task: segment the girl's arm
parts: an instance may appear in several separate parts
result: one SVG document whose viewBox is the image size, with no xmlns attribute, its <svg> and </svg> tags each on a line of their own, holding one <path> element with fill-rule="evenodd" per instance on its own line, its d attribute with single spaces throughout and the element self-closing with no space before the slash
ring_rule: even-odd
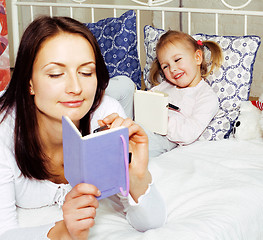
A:
<svg viewBox="0 0 263 240">
<path fill-rule="evenodd" d="M 169 114 L 167 138 L 172 141 L 176 142 L 183 145 L 189 144 L 197 140 L 209 124 L 218 111 L 219 107 L 218 99 L 216 95 L 212 92 L 208 91 L 209 92 L 203 92 L 195 98 L 188 98 L 184 100 L 184 105 L 180 106 L 181 110 L 180 112 L 172 112 Z"/>
</svg>

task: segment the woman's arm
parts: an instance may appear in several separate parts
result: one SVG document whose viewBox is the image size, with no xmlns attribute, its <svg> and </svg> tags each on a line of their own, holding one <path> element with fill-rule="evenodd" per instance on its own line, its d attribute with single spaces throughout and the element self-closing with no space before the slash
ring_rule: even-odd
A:
<svg viewBox="0 0 263 240">
<path fill-rule="evenodd" d="M 13 171 L 11 167 L 11 163 L 7 160 L 12 157 L 12 155 L 8 148 L 3 141 L 0 140 L 0 149 L 1 153 L 0 160 L 0 190 L 1 194 L 0 201 L 0 235 L 6 231 L 10 229 L 18 227 L 18 224 L 16 216 L 16 207 L 15 192 L 14 175 Z"/>
<path fill-rule="evenodd" d="M 23 228 L 19 226 L 17 218 L 15 187 L 15 178 L 11 164 L 7 159 L 12 158 L 12 155 L 8 149 L 9 148 L 3 148 L 4 144 L 1 145 L 0 168 L 0 192 L 2 193 L 0 199 L 0 239 L 11 240 L 15 239 L 20 240 L 36 239 L 40 240 L 45 239 L 87 239 L 89 228 L 94 225 L 94 219 L 98 205 L 98 200 L 94 197 L 101 195 L 95 186 L 87 184 L 80 184 L 76 186 L 67 194 L 63 208 L 64 221 L 35 227 L 29 227 Z M 32 223 L 35 219 L 31 219 Z"/>
<path fill-rule="evenodd" d="M 49 231 L 55 224 L 56 223 L 50 223 L 52 224 L 43 225 L 35 227 L 15 228 L 5 231 L 1 236 L 0 234 L 0 239 L 7 240 L 31 240 L 49 240 L 49 237 L 48 239 L 47 235 Z"/>
<path fill-rule="evenodd" d="M 144 194 L 152 180 L 151 175 L 148 169 L 148 138 L 146 134 L 142 128 L 137 124 L 128 118 L 124 119 L 120 117 L 117 113 L 114 113 L 99 121 L 99 125 L 102 126 L 106 124 L 112 128 L 116 127 L 121 126 L 127 127 L 129 131 L 129 150 L 132 154 L 132 158 L 131 162 L 129 166 L 130 186 L 130 194 L 137 203 L 139 197 Z"/>
<path fill-rule="evenodd" d="M 112 127 L 123 126 L 128 127 L 129 131 L 129 151 L 132 152 L 132 159 L 129 166 L 130 186 L 130 194 L 128 198 L 120 197 L 124 207 L 124 211 L 127 213 L 126 216 L 130 224 L 139 231 L 145 231 L 152 228 L 161 227 L 165 223 L 166 217 L 166 208 L 163 199 L 153 183 L 152 176 L 148 169 L 148 138 L 145 132 L 139 125 L 134 123 L 131 119 L 123 119 L 116 113 L 110 115 L 99 122 L 100 125 L 108 124 Z"/>
<path fill-rule="evenodd" d="M 128 197 L 124 197 L 119 193 L 120 200 L 124 207 L 124 212 L 126 213 L 126 217 L 129 223 L 137 230 L 142 232 L 147 230 L 156 228 L 161 227 L 165 224 L 167 215 L 165 202 L 161 195 L 157 189 L 153 181 L 148 187 L 145 193 L 139 197 L 137 204 L 130 195 Z"/>
<path fill-rule="evenodd" d="M 44 239 L 48 239 L 47 234 L 54 225 L 54 223 L 40 226 L 38 227 L 34 227 L 20 228 L 18 224 L 16 207 L 15 186 L 14 180 L 15 182 L 14 169 L 10 166 L 12 166 L 12 161 L 13 155 L 9 148 L 0 139 L 0 153 L 1 151 L 0 160 L 0 190 L 1 194 L 0 201 L 0 239 L 9 240 L 14 240 L 12 239 L 20 240 L 37 239 L 41 240 Z"/>
</svg>

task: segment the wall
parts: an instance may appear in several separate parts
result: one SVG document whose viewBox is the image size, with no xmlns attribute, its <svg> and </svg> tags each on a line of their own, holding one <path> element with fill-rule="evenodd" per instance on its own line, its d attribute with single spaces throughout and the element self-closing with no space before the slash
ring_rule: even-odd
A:
<svg viewBox="0 0 263 240">
<path fill-rule="evenodd" d="M 263 43 L 261 45 L 258 51 L 254 67 L 253 76 L 253 80 L 251 88 L 250 96 L 257 97 L 263 94 L 263 71 L 261 70 L 263 65 Z M 243 27 L 240 27 L 240 23 L 244 23 L 244 18 L 232 15 L 233 16 L 225 17 L 219 16 L 220 27 L 219 30 L 219 35 L 244 35 Z M 204 18 L 201 14 L 197 14 L 192 17 L 193 27 L 193 33 L 201 32 L 215 34 L 214 29 L 210 27 L 208 23 L 213 20 L 214 16 L 210 16 L 210 18 Z M 248 17 L 248 35 L 257 35 L 261 37 L 261 41 L 263 42 L 263 21 L 263 17 Z M 183 5 L 186 7 L 197 7 L 204 6 L 207 8 L 217 8 L 223 9 L 227 8 L 219 1 L 203 0 L 194 1 L 196 0 L 184 0 L 185 4 Z M 248 10 L 263 11 L 263 0 L 254 0 L 243 10 Z M 227 3 L 236 6 L 248 2 L 245 0 L 239 1 L 233 0 L 226 0 Z M 230 21 L 233 24 L 229 24 Z"/>
<path fill-rule="evenodd" d="M 244 18 L 235 15 L 225 16 L 223 17 L 219 15 L 219 35 L 235 35 L 240 36 L 244 35 L 244 31 L 243 26 Z M 215 19 L 214 14 L 205 15 L 196 13 L 191 15 L 192 24 L 191 25 L 191 34 L 202 33 L 211 34 L 215 34 L 215 28 L 213 23 L 211 26 L 211 22 L 214 23 Z M 253 80 L 251 88 L 250 96 L 257 97 L 263 94 L 263 71 L 261 71 L 263 64 L 263 43 L 262 43 L 258 51 L 255 64 L 254 63 Z M 227 9 L 220 0 L 182 0 L 183 7 L 195 8 L 199 8 L 203 6 L 208 9 Z M 174 29 L 183 31 L 188 32 L 187 20 L 187 14 L 185 13 L 182 14 L 182 29 L 180 29 L 180 18 L 179 14 L 167 13 L 165 17 L 165 23 L 166 29 Z M 261 17 L 248 17 L 248 35 L 256 35 L 260 36 L 263 42 L 263 16 Z M 253 0 L 244 10 L 250 10 L 263 11 L 263 0 Z M 153 18 L 153 23 L 156 28 L 161 28 L 161 14 L 155 14 Z M 239 1 L 233 0 L 226 0 L 227 3 L 236 6 L 246 3 L 246 0 Z M 167 6 L 176 7 L 180 6 L 178 0 L 172 2 Z"/>
<path fill-rule="evenodd" d="M 239 23 L 244 21 L 243 18 L 232 15 L 233 16 L 225 17 L 219 16 L 220 27 L 219 30 L 219 35 L 244 35 L 243 29 Z M 214 15 L 192 14 L 192 34 L 199 33 L 215 34 L 215 29 L 211 22 L 214 22 Z M 253 81 L 251 89 L 251 96 L 258 97 L 263 91 L 263 71 L 261 71 L 261 66 L 263 66 L 263 46 L 260 46 L 254 67 L 254 72 Z M 152 15 L 149 11 L 141 11 L 141 21 L 140 32 L 141 38 L 140 42 L 142 51 L 143 49 L 143 26 L 154 24 L 154 26 L 161 28 L 160 22 L 161 18 L 161 14 L 156 14 Z M 180 17 L 182 20 L 182 30 L 187 32 L 187 15 L 183 13 L 182 15 L 178 14 L 167 13 L 165 16 L 166 28 L 175 29 L 180 29 Z M 181 0 L 184 7 L 196 7 L 212 8 L 226 9 L 226 7 L 222 4 L 220 0 Z M 261 36 L 263 42 L 263 17 L 252 18 L 254 19 L 248 18 L 249 29 L 248 34 Z M 11 26 L 11 15 L 10 11 L 11 1 L 7 1 L 7 13 L 9 33 L 10 59 L 11 66 L 15 65 L 14 64 L 12 43 Z M 91 15 L 89 10 L 76 9 L 74 12 L 74 16 L 79 20 L 85 22 L 91 21 L 90 15 Z M 131 4 L 132 1 L 128 0 L 88 0 L 87 3 L 100 3 L 124 5 Z M 263 11 L 263 0 L 253 0 L 244 10 L 252 10 Z M 112 16 L 112 12 L 106 9 L 99 11 L 95 11 L 95 21 L 104 18 Z M 31 20 L 28 18 L 29 12 L 21 14 L 23 19 L 20 23 L 20 29 L 23 30 Z M 235 5 L 245 3 L 247 0 L 226 0 L 227 3 Z M 53 13 L 57 15 L 69 15 L 69 11 L 67 9 L 63 9 Z M 167 6 L 179 7 L 179 0 L 175 0 Z M 47 7 L 44 12 L 37 9 L 35 14 L 50 13 Z M 71 2 L 71 0 L 50 0 L 50 2 Z M 144 53 L 141 57 L 142 66 L 144 66 L 145 60 Z M 118 16 L 124 11 L 118 10 L 117 14 Z M 33 0 L 36 1 L 45 1 L 43 0 Z M 230 21 L 233 24 L 229 24 Z"/>
</svg>

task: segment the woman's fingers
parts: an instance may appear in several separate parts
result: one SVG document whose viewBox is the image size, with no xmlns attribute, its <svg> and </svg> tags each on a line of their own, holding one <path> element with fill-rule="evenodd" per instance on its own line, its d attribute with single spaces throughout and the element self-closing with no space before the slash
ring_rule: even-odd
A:
<svg viewBox="0 0 263 240">
<path fill-rule="evenodd" d="M 84 207 L 86 208 L 75 209 L 75 211 L 73 212 L 63 212 L 64 218 L 67 224 L 67 219 L 69 219 L 68 222 L 69 220 L 71 224 L 75 222 L 76 222 L 76 226 L 80 221 L 90 219 L 90 220 L 94 220 L 96 216 L 96 208 L 94 207 Z M 93 221 L 87 221 L 85 222 L 89 222 L 89 224 L 93 224 Z M 90 225 L 88 226 L 88 228 L 91 227 Z M 80 229 L 82 229 L 81 226 Z"/>
<path fill-rule="evenodd" d="M 93 218 L 88 218 L 90 219 L 85 219 L 78 221 L 71 221 L 70 224 L 68 223 L 64 220 L 65 223 L 68 231 L 72 239 L 88 239 L 89 229 L 94 226 L 95 222 Z"/>
<path fill-rule="evenodd" d="M 74 209 L 79 209 L 87 207 L 91 207 L 98 208 L 99 204 L 98 201 L 95 196 L 91 195 L 81 195 L 83 196 L 78 196 L 80 197 L 70 199 L 70 201 L 65 201 L 64 206 L 63 204 L 64 211 L 71 211 L 71 210 L 74 206 Z"/>
<path fill-rule="evenodd" d="M 96 208 L 98 208 L 99 204 L 96 196 L 99 196 L 100 194 L 99 190 L 93 185 L 84 183 L 81 183 L 72 188 L 72 190 L 66 195 L 64 203 L 62 207 L 63 212 L 63 216 L 66 228 L 67 228 L 69 233 L 72 237 L 72 239 L 86 239 L 88 235 L 90 229 L 95 223 L 96 212 Z"/>
<path fill-rule="evenodd" d="M 66 201 L 71 198 L 75 198 L 85 194 L 86 195 L 93 195 L 97 197 L 101 195 L 101 194 L 98 188 L 91 184 L 83 183 L 79 183 L 81 184 L 78 184 L 66 195 L 65 199 Z"/>
<path fill-rule="evenodd" d="M 133 141 L 137 142 L 138 143 L 148 143 L 148 137 L 147 135 L 141 126 L 133 122 L 129 128 L 129 133 L 130 137 L 132 136 Z"/>
<path fill-rule="evenodd" d="M 89 207 L 98 208 L 99 204 L 97 198 L 95 197 L 100 195 L 99 191 L 94 185 L 90 184 L 82 183 L 77 185 L 66 195 L 64 204 L 63 204 L 62 208 L 65 215 L 73 213 L 74 215 L 76 209 L 80 209 Z"/>
<path fill-rule="evenodd" d="M 110 125 L 111 128 L 115 127 L 122 126 L 129 128 L 129 136 L 133 135 L 133 134 L 137 133 L 142 136 L 146 136 L 146 134 L 142 128 L 131 119 L 129 118 L 124 119 L 117 114 L 118 113 L 114 113 L 107 116 L 107 117 L 102 120 L 99 120 L 98 122 L 100 126 L 106 125 L 104 124 Z"/>
<path fill-rule="evenodd" d="M 67 219 L 75 220 L 77 221 L 83 219 L 90 218 L 94 218 L 96 214 L 95 213 L 95 209 L 98 208 L 99 204 L 95 194 L 99 195 L 98 194 L 98 190 L 94 185 L 82 183 L 77 185 L 66 195 L 65 200 L 65 201 L 62 207 L 64 217 L 65 221 Z"/>
<path fill-rule="evenodd" d="M 103 123 L 109 126 L 111 127 L 109 128 L 113 128 L 117 127 L 122 126 L 122 122 L 123 124 L 124 119 L 120 117 L 117 113 L 112 113 L 102 120 Z"/>
<path fill-rule="evenodd" d="M 82 220 L 90 218 L 95 219 L 96 215 L 96 208 L 94 207 L 87 207 L 89 208 L 84 208 L 78 209 L 77 208 L 76 213 L 78 216 L 79 220 Z"/>
<path fill-rule="evenodd" d="M 119 117 L 120 116 L 116 113 L 113 113 L 109 115 L 102 120 L 105 124 L 111 124 L 115 119 Z"/>
</svg>

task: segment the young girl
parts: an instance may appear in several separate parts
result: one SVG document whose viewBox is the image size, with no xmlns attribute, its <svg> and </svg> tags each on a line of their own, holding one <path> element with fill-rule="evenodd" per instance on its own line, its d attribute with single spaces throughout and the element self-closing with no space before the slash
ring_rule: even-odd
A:
<svg viewBox="0 0 263 240">
<path fill-rule="evenodd" d="M 197 140 L 218 111 L 218 99 L 216 95 L 205 80 L 205 79 L 214 68 L 220 66 L 222 61 L 222 53 L 221 49 L 217 43 L 210 41 L 197 41 L 186 33 L 170 30 L 161 36 L 156 47 L 156 53 L 157 57 L 152 66 L 150 73 L 150 79 L 156 86 L 151 89 L 151 91 L 161 91 L 169 94 L 169 102 L 174 105 L 180 108 L 179 112 L 169 108 L 168 119 L 168 131 L 166 136 L 163 136 L 147 132 L 149 139 L 150 156 L 156 156 L 177 146 L 178 144 L 185 145 L 192 143 Z M 211 66 L 209 72 L 204 56 L 204 45 L 211 51 Z M 157 78 L 160 72 L 165 76 L 165 80 L 158 85 Z"/>
</svg>

